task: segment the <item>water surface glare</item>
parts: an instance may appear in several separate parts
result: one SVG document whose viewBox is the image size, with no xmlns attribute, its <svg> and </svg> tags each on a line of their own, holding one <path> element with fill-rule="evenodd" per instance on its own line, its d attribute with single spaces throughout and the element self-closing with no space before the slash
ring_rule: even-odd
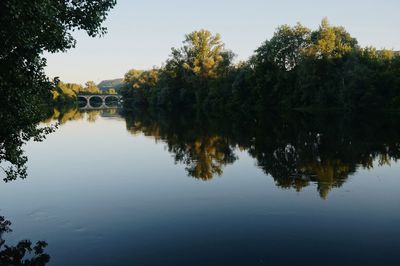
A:
<svg viewBox="0 0 400 266">
<path fill-rule="evenodd" d="M 0 211 L 12 224 L 13 232 L 2 236 L 10 245 L 23 239 L 44 240 L 49 244 L 45 251 L 51 256 L 50 265 L 400 265 L 400 164 L 395 161 L 399 158 L 400 131 L 396 128 L 390 135 L 382 126 L 376 130 L 388 135 L 368 137 L 357 131 L 361 140 L 353 139 L 354 132 L 334 132 L 336 128 L 326 128 L 326 132 L 320 132 L 318 126 L 290 127 L 289 132 L 279 130 L 280 139 L 268 133 L 247 133 L 237 136 L 198 129 L 182 129 L 178 123 L 166 129 L 161 125 L 131 118 L 124 119 L 118 115 L 101 115 L 93 119 L 87 114 L 80 119 L 68 121 L 41 143 L 29 142 L 25 148 L 28 158 L 29 178 L 0 184 Z M 309 141 L 304 140 L 301 136 L 311 136 Z M 277 131 L 267 126 L 265 130 Z M 370 148 L 356 153 L 367 146 Z"/>
</svg>

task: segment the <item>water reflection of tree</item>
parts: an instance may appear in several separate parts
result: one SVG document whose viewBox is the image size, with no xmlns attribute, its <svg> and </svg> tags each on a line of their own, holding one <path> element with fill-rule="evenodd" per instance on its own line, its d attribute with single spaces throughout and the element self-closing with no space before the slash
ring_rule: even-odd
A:
<svg viewBox="0 0 400 266">
<path fill-rule="evenodd" d="M 51 123 L 52 121 L 56 121 L 61 125 L 66 123 L 69 121 L 79 120 L 83 118 L 84 117 L 84 113 L 80 112 L 77 108 L 72 107 L 70 108 L 65 108 L 67 109 L 61 108 L 54 108 L 51 114 L 45 120 L 41 121 L 45 123 Z"/>
<path fill-rule="evenodd" d="M 56 120 L 60 124 L 64 124 L 70 121 L 82 120 L 86 118 L 88 122 L 96 122 L 97 119 L 102 116 L 114 116 L 118 115 L 118 108 L 101 109 L 91 110 L 84 110 L 75 107 L 71 107 L 67 108 L 55 108 L 48 117 L 41 122 L 49 123 Z"/>
<path fill-rule="evenodd" d="M 168 142 L 168 150 L 174 154 L 176 162 L 182 162 L 186 165 L 186 169 L 189 175 L 196 178 L 204 180 L 210 180 L 216 175 L 220 176 L 223 172 L 222 170 L 225 165 L 231 164 L 237 159 L 233 151 L 229 144 L 228 140 L 217 136 L 201 136 L 187 143 L 177 142 L 174 143 Z"/>
<path fill-rule="evenodd" d="M 50 112 L 46 106 L 42 108 L 39 108 L 39 112 L 28 116 L 21 117 L 21 120 L 16 119 L 9 115 L 7 110 L 0 110 L 0 118 L 1 122 L 0 133 L 0 169 L 3 173 L 2 177 L 5 182 L 9 182 L 21 178 L 23 179 L 27 177 L 27 165 L 28 158 L 25 154 L 22 146 L 32 139 L 35 141 L 43 141 L 49 133 L 53 132 L 58 127 L 55 125 L 43 126 L 39 126 L 40 122 L 45 122 L 58 121 L 58 123 L 63 124 L 69 121 L 79 119 L 81 118 L 82 114 L 75 109 L 70 109 L 59 111 L 57 108 Z"/>
<path fill-rule="evenodd" d="M 400 126 L 397 122 L 398 115 L 342 115 L 334 114 L 314 115 L 302 113 L 281 114 L 277 115 L 272 113 L 266 116 L 249 119 L 233 118 L 213 118 L 203 117 L 196 114 L 169 115 L 135 112 L 125 114 L 128 130 L 133 134 L 140 133 L 166 143 L 168 151 L 173 154 L 176 163 L 184 164 L 188 175 L 201 180 L 209 180 L 216 176 L 222 175 L 224 167 L 234 163 L 237 158 L 234 151 L 238 148 L 247 151 L 256 161 L 258 166 L 268 175 L 272 176 L 278 187 L 300 191 L 311 184 L 316 184 L 320 197 L 325 198 L 333 188 L 342 186 L 348 178 L 360 168 L 371 169 L 376 161 L 379 165 L 387 165 L 400 158 Z M 82 111 L 75 108 L 50 112 L 46 122 L 55 121 L 61 124 L 71 121 L 84 119 L 93 122 L 100 116 L 111 117 L 118 115 L 118 110 L 113 109 L 105 110 Z M 20 166 L 15 173 L 26 174 L 26 160 L 20 147 L 24 141 L 11 138 L 11 141 L 2 142 L 2 156 L 0 160 L 4 160 L 4 150 L 10 151 L 7 156 Z"/>
<path fill-rule="evenodd" d="M 29 159 L 25 156 L 22 146 L 28 141 L 32 139 L 36 141 L 41 141 L 45 139 L 48 134 L 54 131 L 57 127 L 53 122 L 61 125 L 71 121 L 81 120 L 86 118 L 89 122 L 95 122 L 100 116 L 105 117 L 112 117 L 119 116 L 119 108 L 111 108 L 100 110 L 81 110 L 73 106 L 62 106 L 49 110 L 47 106 L 43 106 L 38 113 L 31 114 L 23 117 L 18 121 L 6 110 L 0 110 L 0 119 L 1 123 L 0 130 L 0 177 L 6 182 L 14 180 L 18 178 L 27 178 L 27 169 L 26 164 Z M 41 122 L 50 126 L 38 126 Z"/>
<path fill-rule="evenodd" d="M 47 112 L 45 108 L 35 108 L 36 113 L 31 110 L 26 110 L 26 113 L 22 112 L 17 120 L 14 113 L 6 108 L 0 107 L 0 119 L 1 123 L 0 130 L 0 177 L 6 182 L 14 180 L 18 178 L 26 178 L 27 174 L 27 169 L 26 164 L 28 159 L 24 154 L 22 146 L 29 140 L 41 141 L 45 138 L 47 134 L 54 131 L 55 127 L 38 127 L 39 122 L 44 118 Z"/>
<path fill-rule="evenodd" d="M 6 245 L 3 239 L 3 234 L 11 232 L 11 222 L 7 220 L 2 216 L 0 216 L 0 265 L 28 265 L 37 266 L 46 265 L 50 260 L 50 255 L 46 254 L 44 250 L 47 245 L 47 243 L 43 241 L 38 241 L 34 246 L 30 240 L 26 240 L 20 241 L 17 245 L 13 246 Z"/>
<path fill-rule="evenodd" d="M 136 134 L 140 132 L 166 142 L 168 149 L 174 156 L 176 162 L 185 164 L 188 175 L 207 181 L 217 175 L 221 175 L 224 166 L 234 163 L 236 159 L 234 152 L 236 147 L 246 150 L 257 161 L 257 165 L 267 174 L 272 176 L 279 187 L 299 190 L 315 183 L 321 197 L 325 199 L 333 188 L 342 186 L 350 175 L 354 174 L 360 167 L 368 169 L 372 168 L 375 161 L 382 165 L 386 165 L 400 157 L 399 140 L 400 126 L 396 124 L 397 117 L 392 115 L 362 116 L 342 114 L 333 114 L 315 115 L 299 113 L 272 115 L 257 118 L 250 122 L 238 118 L 232 119 L 209 119 L 192 115 L 184 116 L 155 116 L 138 112 L 126 115 L 128 130 Z"/>
<path fill-rule="evenodd" d="M 350 115 L 346 114 L 340 115 L 335 114 L 309 115 L 296 113 L 289 116 L 269 117 L 259 123 L 256 131 L 265 131 L 266 138 L 256 138 L 249 151 L 263 171 L 273 177 L 277 185 L 286 188 L 293 188 L 300 190 L 311 183 L 316 183 L 321 197 L 326 198 L 329 192 L 333 188 L 342 186 L 350 175 L 354 174 L 360 167 L 369 169 L 373 167 L 373 162 L 378 161 L 380 165 L 389 164 L 391 160 L 399 159 L 400 152 L 398 148 L 399 138 L 398 132 L 400 128 L 396 123 L 396 116 L 386 115 Z"/>
<path fill-rule="evenodd" d="M 182 117 L 175 117 L 168 120 L 166 118 L 161 121 L 153 120 L 149 117 L 142 116 L 141 118 L 135 117 L 135 118 L 127 116 L 128 129 L 132 134 L 142 133 L 147 136 L 153 136 L 157 141 L 161 140 L 166 142 L 168 151 L 174 154 L 175 163 L 183 163 L 189 176 L 203 180 L 209 180 L 222 174 L 224 166 L 234 163 L 236 159 L 234 152 L 234 147 L 230 146 L 229 139 L 217 135 L 213 135 L 210 131 L 209 125 L 204 124 L 200 127 L 196 127 L 196 125 Z"/>
</svg>

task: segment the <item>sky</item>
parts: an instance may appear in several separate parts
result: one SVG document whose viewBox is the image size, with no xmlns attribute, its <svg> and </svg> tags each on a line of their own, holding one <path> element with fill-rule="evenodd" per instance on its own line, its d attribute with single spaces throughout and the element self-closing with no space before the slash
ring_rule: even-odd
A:
<svg viewBox="0 0 400 266">
<path fill-rule="evenodd" d="M 400 50 L 400 0 L 394 0 L 301 0 L 272 0 L 200 0 L 196 1 L 180 0 L 118 0 L 116 7 L 111 11 L 104 25 L 108 28 L 108 33 L 103 38 L 90 38 L 83 32 L 73 33 L 77 41 L 77 47 L 65 53 L 51 54 L 45 54 L 47 61 L 46 73 L 50 78 L 59 77 L 64 81 L 84 84 L 88 79 L 97 82 L 108 79 L 122 78 L 129 69 L 148 69 L 154 66 L 160 66 L 168 58 L 172 47 L 180 47 L 186 33 L 201 29 L 207 29 L 214 33 L 220 33 L 227 48 L 232 50 L 237 56 L 236 60 L 246 60 L 266 39 L 270 39 L 277 27 L 283 24 L 294 24 L 299 22 L 312 29 L 317 29 L 323 17 L 328 17 L 331 24 L 344 26 L 352 35 L 357 38 L 361 46 L 371 45 L 376 47 Z"/>
</svg>

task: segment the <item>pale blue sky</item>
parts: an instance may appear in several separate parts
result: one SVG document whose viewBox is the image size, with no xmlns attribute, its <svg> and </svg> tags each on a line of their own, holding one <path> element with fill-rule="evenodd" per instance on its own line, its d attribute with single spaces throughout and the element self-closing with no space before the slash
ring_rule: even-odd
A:
<svg viewBox="0 0 400 266">
<path fill-rule="evenodd" d="M 196 1 L 180 0 L 118 0 L 117 6 L 112 10 L 105 24 L 108 28 L 108 34 L 102 38 L 90 38 L 82 33 L 75 34 L 78 42 L 76 48 L 62 54 L 46 55 L 48 59 L 48 66 L 45 70 L 49 77 L 59 76 L 63 81 L 83 83 L 88 80 L 100 81 L 106 79 L 122 77 L 126 71 L 132 68 L 147 69 L 153 66 L 160 66 L 169 56 L 171 47 L 180 46 L 185 34 L 195 30 L 204 28 L 221 34 L 226 46 L 237 54 L 237 60 L 247 59 L 262 42 L 271 37 L 276 27 L 282 24 L 294 24 L 298 21 L 311 28 L 317 28 L 321 20 L 325 16 L 329 18 L 332 24 L 345 26 L 352 35 L 357 38 L 362 46 L 371 45 L 381 48 L 392 48 L 400 50 L 400 0 L 337 0 L 333 1 L 315 0 L 292 1 L 288 0 L 273 1 L 261 0 L 200 0 Z"/>
</svg>

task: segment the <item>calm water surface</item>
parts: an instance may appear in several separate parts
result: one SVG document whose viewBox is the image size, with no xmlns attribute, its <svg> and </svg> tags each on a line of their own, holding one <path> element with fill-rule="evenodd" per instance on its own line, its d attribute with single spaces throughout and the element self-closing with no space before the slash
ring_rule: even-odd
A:
<svg viewBox="0 0 400 266">
<path fill-rule="evenodd" d="M 400 129 L 397 118 L 365 120 L 343 116 L 315 117 L 289 117 L 267 118 L 263 121 L 244 128 L 225 122 L 196 123 L 177 118 L 169 119 L 129 116 L 124 118 L 114 112 L 91 112 L 83 115 L 75 110 L 58 118 L 62 125 L 42 143 L 29 142 L 25 149 L 28 156 L 29 178 L 0 184 L 0 211 L 12 224 L 13 232 L 2 236 L 10 245 L 24 239 L 43 240 L 50 244 L 45 251 L 51 256 L 50 265 L 400 265 L 400 164 L 396 162 L 400 155 Z"/>
</svg>

